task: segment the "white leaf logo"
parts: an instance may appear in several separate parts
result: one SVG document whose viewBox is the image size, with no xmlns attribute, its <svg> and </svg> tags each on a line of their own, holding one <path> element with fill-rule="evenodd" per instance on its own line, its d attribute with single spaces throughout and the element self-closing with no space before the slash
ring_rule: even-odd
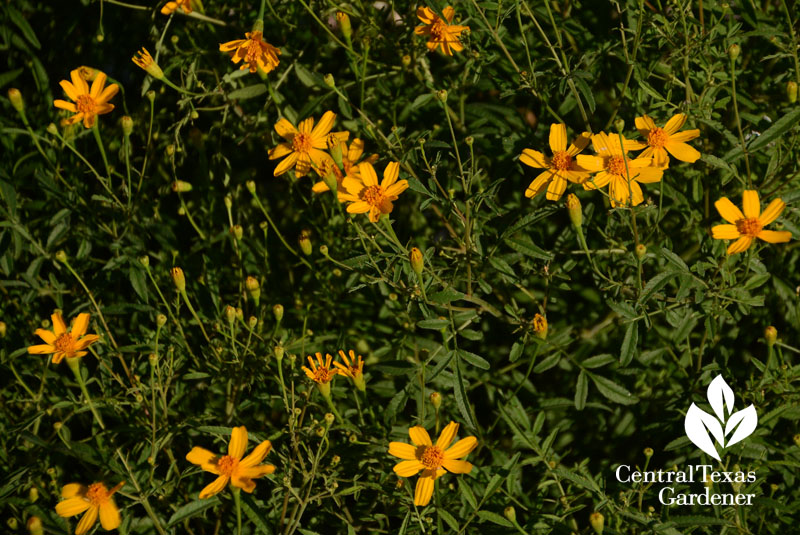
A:
<svg viewBox="0 0 800 535">
<path fill-rule="evenodd" d="M 713 437 L 721 448 L 725 448 L 739 442 L 752 434 L 757 425 L 758 419 L 755 408 L 752 404 L 743 410 L 733 413 L 734 399 L 734 393 L 724 380 L 722 375 L 718 375 L 710 384 L 707 391 L 708 401 L 715 413 L 716 417 L 699 408 L 693 402 L 686 414 L 684 425 L 687 436 L 697 447 L 717 460 L 722 461 L 711 437 Z M 732 434 L 726 443 L 725 438 Z"/>
</svg>

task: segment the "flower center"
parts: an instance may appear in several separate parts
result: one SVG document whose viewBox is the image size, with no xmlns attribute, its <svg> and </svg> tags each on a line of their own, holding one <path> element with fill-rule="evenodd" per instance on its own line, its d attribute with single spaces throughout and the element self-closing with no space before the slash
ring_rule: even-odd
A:
<svg viewBox="0 0 800 535">
<path fill-rule="evenodd" d="M 294 151 L 299 152 L 309 152 L 312 147 L 312 139 L 310 134 L 304 133 L 297 133 L 293 138 L 292 143 L 292 147 Z"/>
<path fill-rule="evenodd" d="M 443 39 L 447 31 L 447 24 L 441 19 L 437 18 L 431 27 L 431 37 L 435 40 L 439 41 Z"/>
<path fill-rule="evenodd" d="M 262 50 L 261 46 L 262 42 L 262 32 L 253 32 L 251 35 L 247 45 L 247 50 L 245 58 L 245 62 L 250 63 L 257 62 L 258 58 L 262 55 Z"/>
<path fill-rule="evenodd" d="M 371 187 L 366 188 L 362 195 L 363 201 L 367 203 L 372 206 L 380 206 L 384 199 L 384 194 L 383 189 L 380 185 L 370 186 Z"/>
<path fill-rule="evenodd" d="M 90 502 L 94 506 L 99 506 L 107 502 L 111 495 L 104 485 L 101 483 L 95 483 L 90 485 L 87 492 L 86 497 Z"/>
<path fill-rule="evenodd" d="M 572 163 L 572 157 L 565 151 L 557 151 L 553 156 L 551 161 L 551 165 L 554 169 L 563 171 L 571 169 Z"/>
<path fill-rule="evenodd" d="M 438 470 L 441 466 L 444 460 L 444 453 L 442 449 L 437 446 L 426 446 L 420 459 L 421 463 L 424 465 L 426 469 L 434 470 Z"/>
<path fill-rule="evenodd" d="M 739 233 L 745 236 L 753 238 L 757 236 L 762 230 L 762 225 L 757 218 L 746 218 L 737 220 L 735 224 L 737 229 Z"/>
<path fill-rule="evenodd" d="M 608 162 L 607 167 L 607 171 L 612 174 L 620 175 L 624 175 L 626 171 L 626 166 L 624 158 L 620 156 L 613 156 Z"/>
<path fill-rule="evenodd" d="M 217 467 L 221 473 L 230 477 L 238 466 L 239 460 L 230 456 L 231 455 L 226 455 L 217 460 Z"/>
<path fill-rule="evenodd" d="M 663 147 L 668 140 L 669 136 L 662 128 L 656 127 L 651 130 L 648 134 L 648 145 L 657 148 Z"/>
<path fill-rule="evenodd" d="M 79 112 L 86 114 L 95 114 L 96 105 L 95 101 L 89 94 L 83 94 L 79 95 L 76 103 L 76 107 Z"/>
<path fill-rule="evenodd" d="M 54 344 L 55 348 L 59 351 L 65 352 L 69 353 L 73 351 L 74 345 L 74 341 L 72 337 L 69 333 L 64 333 L 56 339 Z"/>
<path fill-rule="evenodd" d="M 329 368 L 323 366 L 319 366 L 314 373 L 314 381 L 321 384 L 327 383 L 331 381 L 336 374 L 332 372 Z"/>
</svg>

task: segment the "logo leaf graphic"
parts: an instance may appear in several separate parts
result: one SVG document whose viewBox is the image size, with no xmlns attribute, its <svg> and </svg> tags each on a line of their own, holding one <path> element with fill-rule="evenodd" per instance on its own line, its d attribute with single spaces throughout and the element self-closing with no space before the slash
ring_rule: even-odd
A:
<svg viewBox="0 0 800 535">
<path fill-rule="evenodd" d="M 717 417 L 720 422 L 726 422 L 726 414 L 723 410 L 723 401 L 727 408 L 727 414 L 730 415 L 732 413 L 734 404 L 734 394 L 732 390 L 727 384 L 720 373 L 709 385 L 707 391 L 707 398 Z"/>
<path fill-rule="evenodd" d="M 754 432 L 757 425 L 758 419 L 754 405 L 751 405 L 746 408 L 733 414 L 728 421 L 726 425 L 725 434 L 727 436 L 735 429 L 733 436 L 726 442 L 728 447 L 744 439 Z"/>
<path fill-rule="evenodd" d="M 693 402 L 686 414 L 684 425 L 687 436 L 698 448 L 719 461 L 722 461 L 708 432 L 724 447 L 724 436 L 721 424 L 715 417 L 699 408 Z"/>
</svg>

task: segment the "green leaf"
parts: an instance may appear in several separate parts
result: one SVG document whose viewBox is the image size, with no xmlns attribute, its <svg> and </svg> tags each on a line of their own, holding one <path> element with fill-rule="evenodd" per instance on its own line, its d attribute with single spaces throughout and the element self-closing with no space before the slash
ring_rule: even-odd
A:
<svg viewBox="0 0 800 535">
<path fill-rule="evenodd" d="M 782 117 L 763 133 L 752 141 L 748 146 L 748 151 L 757 151 L 764 147 L 771 142 L 786 133 L 800 121 L 800 108 L 797 108 Z"/>
<path fill-rule="evenodd" d="M 478 504 L 475 496 L 471 488 L 464 478 L 457 478 L 460 493 L 474 510 L 478 510 Z"/>
<path fill-rule="evenodd" d="M 576 390 L 574 400 L 574 404 L 577 410 L 583 410 L 585 407 L 588 394 L 588 381 L 586 373 L 582 370 L 579 374 L 576 384 Z"/>
<path fill-rule="evenodd" d="M 266 518 L 259 512 L 265 510 L 265 506 L 259 506 L 255 504 L 252 497 L 245 493 L 240 493 L 242 510 L 253 525 L 257 528 L 258 532 L 263 533 L 268 535 L 271 534 Z"/>
<path fill-rule="evenodd" d="M 255 98 L 267 92 L 267 88 L 265 84 L 256 84 L 237 89 L 228 93 L 228 98 L 232 100 L 243 100 Z"/>
<path fill-rule="evenodd" d="M 585 368 L 593 369 L 598 368 L 617 361 L 617 358 L 609 354 L 604 354 L 591 357 L 582 362 L 581 365 Z"/>
<path fill-rule="evenodd" d="M 665 259 L 679 269 L 683 271 L 688 273 L 689 269 L 687 265 L 682 258 L 673 252 L 666 248 L 661 247 L 661 252 Z"/>
<path fill-rule="evenodd" d="M 491 367 L 489 362 L 483 358 L 473 353 L 458 349 L 459 356 L 468 363 L 480 369 L 489 370 Z"/>
<path fill-rule="evenodd" d="M 503 516 L 496 513 L 484 510 L 482 510 L 477 512 L 477 516 L 480 517 L 482 521 L 488 521 L 501 526 L 508 527 L 515 527 L 512 523 Z"/>
<path fill-rule="evenodd" d="M 36 49 L 40 49 L 41 45 L 32 27 L 24 17 L 21 12 L 10 6 L 6 7 L 6 8 L 11 20 L 20 30 L 24 36 Z"/>
<path fill-rule="evenodd" d="M 167 525 L 168 528 L 172 527 L 181 522 L 190 518 L 197 516 L 207 509 L 220 504 L 220 499 L 216 496 L 208 499 L 196 500 L 185 505 L 177 509 L 169 519 Z"/>
<path fill-rule="evenodd" d="M 677 271 L 666 271 L 658 274 L 648 281 L 641 293 L 638 301 L 639 307 L 647 303 L 651 298 L 669 282 L 671 278 L 678 276 L 681 273 Z"/>
<path fill-rule="evenodd" d="M 421 328 L 426 329 L 440 330 L 449 326 L 450 322 L 445 319 L 432 318 L 423 320 L 417 322 L 417 326 Z"/>
<path fill-rule="evenodd" d="M 141 299 L 146 302 L 148 301 L 148 293 L 145 275 L 143 271 L 135 267 L 131 266 L 129 269 L 129 278 L 132 286 Z"/>
<path fill-rule="evenodd" d="M 443 304 L 451 302 L 457 300 L 462 299 L 465 295 L 461 292 L 458 291 L 451 288 L 449 288 L 442 291 L 434 293 L 429 296 L 429 301 L 436 303 Z"/>
<path fill-rule="evenodd" d="M 637 403 L 639 399 L 622 386 L 604 377 L 591 374 L 590 377 L 600 393 L 609 400 L 625 405 L 629 405 Z"/>
<path fill-rule="evenodd" d="M 549 253 L 543 250 L 531 242 L 524 240 L 509 238 L 507 238 L 506 241 L 512 249 L 527 256 L 538 259 L 545 260 L 550 260 L 554 257 Z"/>
<path fill-rule="evenodd" d="M 449 526 L 452 531 L 457 533 L 459 531 L 460 527 L 456 519 L 449 513 L 443 508 L 437 508 L 437 513 L 445 522 Z"/>
<path fill-rule="evenodd" d="M 465 422 L 469 428 L 476 429 L 477 427 L 472 417 L 472 413 L 469 406 L 461 370 L 460 359 L 458 352 L 456 352 L 455 356 L 452 360 L 454 370 L 455 380 L 453 381 L 454 397 L 458 408 Z"/>
<path fill-rule="evenodd" d="M 621 348 L 620 361 L 620 365 L 624 367 L 628 366 L 633 359 L 635 354 L 638 342 L 638 322 L 635 321 L 628 324 Z"/>
</svg>

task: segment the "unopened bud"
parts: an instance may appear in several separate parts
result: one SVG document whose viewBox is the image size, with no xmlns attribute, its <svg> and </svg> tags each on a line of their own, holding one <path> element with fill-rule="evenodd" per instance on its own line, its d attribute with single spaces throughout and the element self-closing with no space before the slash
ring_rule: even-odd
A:
<svg viewBox="0 0 800 535">
<path fill-rule="evenodd" d="M 149 257 L 148 255 L 144 255 L 138 258 L 141 265 L 145 267 L 149 267 Z"/>
<path fill-rule="evenodd" d="M 258 306 L 260 298 L 261 293 L 259 281 L 254 277 L 248 276 L 245 282 L 246 288 L 250 296 L 254 301 L 256 306 Z"/>
<path fill-rule="evenodd" d="M 187 182 L 179 180 L 175 180 L 172 185 L 173 192 L 182 193 L 188 192 L 192 190 L 192 185 Z"/>
<path fill-rule="evenodd" d="M 243 230 L 242 226 L 237 224 L 238 225 L 235 225 L 230 228 L 230 232 L 234 237 L 237 241 L 241 241 L 243 237 Z"/>
<path fill-rule="evenodd" d="M 402 56 L 401 61 L 401 62 L 404 67 L 408 67 L 411 63 L 412 59 L 410 55 L 407 54 Z"/>
<path fill-rule="evenodd" d="M 506 519 L 515 524 L 516 524 L 516 514 L 515 509 L 513 506 L 509 506 L 504 509 L 504 515 Z"/>
<path fill-rule="evenodd" d="M 800 434 L 796 434 L 793 436 L 793 440 L 796 446 L 800 447 Z"/>
<path fill-rule="evenodd" d="M 239 307 L 238 307 L 234 310 L 236 310 L 236 319 L 240 321 L 243 321 L 244 316 L 243 314 L 243 310 Z"/>
<path fill-rule="evenodd" d="M 593 512 L 589 518 L 589 522 L 592 528 L 597 535 L 602 535 L 604 528 L 604 517 L 601 513 L 597 512 Z"/>
<path fill-rule="evenodd" d="M 300 247 L 303 253 L 307 256 L 312 255 L 312 246 L 310 238 L 311 234 L 310 230 L 304 229 L 300 234 L 298 241 Z"/>
<path fill-rule="evenodd" d="M 431 403 L 434 407 L 434 409 L 438 411 L 441 405 L 442 399 L 442 395 L 438 392 L 432 392 L 429 397 Z"/>
<path fill-rule="evenodd" d="M 248 327 L 252 330 L 256 327 L 258 323 L 258 319 L 254 316 L 250 316 L 248 319 Z"/>
<path fill-rule="evenodd" d="M 233 306 L 227 305 L 229 306 L 226 306 L 224 311 L 225 317 L 229 324 L 231 324 L 235 321 L 236 317 L 236 310 Z"/>
<path fill-rule="evenodd" d="M 348 40 L 352 37 L 352 31 L 351 22 L 348 14 L 340 11 L 336 13 L 336 19 L 338 23 L 344 37 Z"/>
<path fill-rule="evenodd" d="M 282 321 L 284 314 L 284 308 L 281 304 L 277 304 L 273 306 L 273 314 L 276 321 L 278 322 Z"/>
<path fill-rule="evenodd" d="M 37 501 L 39 497 L 39 493 L 38 488 L 32 486 L 29 490 L 28 494 L 28 498 L 33 504 Z"/>
<path fill-rule="evenodd" d="M 420 249 L 414 246 L 410 251 L 409 255 L 409 259 L 412 269 L 416 274 L 417 276 L 421 276 L 424 268 L 424 258 L 422 253 Z"/>
<path fill-rule="evenodd" d="M 49 134 L 53 135 L 57 135 L 58 133 L 58 129 L 55 123 L 51 123 L 47 126 L 46 130 Z"/>
<path fill-rule="evenodd" d="M 324 415 L 324 419 L 327 425 L 327 426 L 331 426 L 335 420 L 335 416 L 331 413 L 327 413 Z"/>
<path fill-rule="evenodd" d="M 155 97 L 155 91 L 151 90 L 148 90 L 145 95 L 148 100 L 150 101 L 151 105 L 153 104 Z"/>
<path fill-rule="evenodd" d="M 173 144 L 168 144 L 165 149 L 167 156 L 173 156 L 176 150 L 175 145 Z"/>
<path fill-rule="evenodd" d="M 134 123 L 131 117 L 126 115 L 121 118 L 121 126 L 124 136 L 130 136 L 132 132 Z"/>
<path fill-rule="evenodd" d="M 158 363 L 158 357 L 155 353 L 151 353 L 148 357 L 149 365 L 155 367 Z"/>
<path fill-rule="evenodd" d="M 30 535 L 44 535 L 44 532 L 42 522 L 40 518 L 36 516 L 31 516 L 28 520 L 26 524 L 29 534 Z"/>
<path fill-rule="evenodd" d="M 637 258 L 641 260 L 645 256 L 647 252 L 647 248 L 645 244 L 639 243 L 635 248 L 635 253 L 637 257 Z"/>
<path fill-rule="evenodd" d="M 324 77 L 324 82 L 327 86 L 331 88 L 335 88 L 336 84 L 335 83 L 335 79 L 333 75 L 329 73 L 327 73 Z"/>
<path fill-rule="evenodd" d="M 319 249 L 320 253 L 321 254 L 326 257 L 328 257 L 329 251 L 327 245 L 323 245 L 325 244 L 321 245 Z"/>
<path fill-rule="evenodd" d="M 582 207 L 579 198 L 575 194 L 569 193 L 566 200 L 566 205 L 571 222 L 576 229 L 580 229 L 582 225 Z"/>
<path fill-rule="evenodd" d="M 735 60 L 739 57 L 741 50 L 740 46 L 737 44 L 734 44 L 730 45 L 727 51 L 728 55 L 731 60 Z"/>
<path fill-rule="evenodd" d="M 7 331 L 7 326 L 5 322 L 0 321 L 0 338 L 5 338 Z"/>
<path fill-rule="evenodd" d="M 162 314 L 158 314 L 156 317 L 156 322 L 158 327 L 162 327 L 166 324 L 167 320 L 167 319 L 166 315 Z"/>
<path fill-rule="evenodd" d="M 256 191 L 256 185 L 254 181 L 251 180 L 246 182 L 246 187 L 251 194 L 255 195 Z"/>
<path fill-rule="evenodd" d="M 536 313 L 531 323 L 535 334 L 537 337 L 543 340 L 546 338 L 548 331 L 548 323 L 545 317 L 538 313 Z"/>
<path fill-rule="evenodd" d="M 773 326 L 768 326 L 764 332 L 764 336 L 767 343 L 770 348 L 776 343 L 778 333 L 776 328 Z"/>
<path fill-rule="evenodd" d="M 13 108 L 20 113 L 24 111 L 24 102 L 21 93 L 18 89 L 14 88 L 10 88 L 8 91 L 8 96 Z"/>
<path fill-rule="evenodd" d="M 179 267 L 173 267 L 170 271 L 170 275 L 177 289 L 181 292 L 185 292 L 186 283 L 184 274 L 183 270 Z"/>
<path fill-rule="evenodd" d="M 447 99 L 448 95 L 447 90 L 442 89 L 442 90 L 437 91 L 436 94 L 437 99 L 444 103 L 448 100 Z"/>
<path fill-rule="evenodd" d="M 652 457 L 654 453 L 654 451 L 652 448 L 648 447 L 644 449 L 643 452 L 646 458 L 648 458 L 648 459 Z"/>
<path fill-rule="evenodd" d="M 67 261 L 67 257 L 66 253 L 62 250 L 60 250 L 55 253 L 55 257 L 59 262 L 66 263 Z"/>
<path fill-rule="evenodd" d="M 341 457 L 337 455 L 334 455 L 331 459 L 331 466 L 337 466 L 341 461 Z"/>
<path fill-rule="evenodd" d="M 789 81 L 786 85 L 786 91 L 787 99 L 790 103 L 794 104 L 797 100 L 798 90 L 798 84 L 793 81 Z"/>
<path fill-rule="evenodd" d="M 16 518 L 15 517 L 11 517 L 7 519 L 7 526 L 12 530 L 17 530 L 18 526 L 18 522 Z"/>
<path fill-rule="evenodd" d="M 274 351 L 275 356 L 279 363 L 283 359 L 285 352 L 284 348 L 280 345 L 275 347 L 273 351 Z"/>
</svg>

